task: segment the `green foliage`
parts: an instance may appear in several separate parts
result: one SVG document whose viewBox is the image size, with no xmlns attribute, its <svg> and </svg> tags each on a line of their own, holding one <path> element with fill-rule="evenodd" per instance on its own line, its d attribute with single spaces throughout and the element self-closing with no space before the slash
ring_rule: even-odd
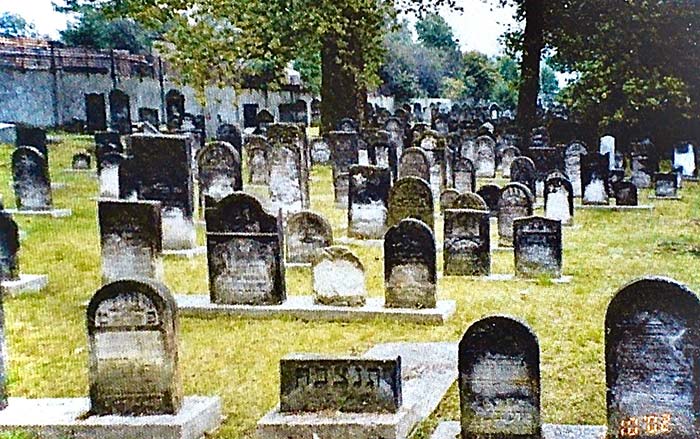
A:
<svg viewBox="0 0 700 439">
<path fill-rule="evenodd" d="M 152 44 L 152 39 L 142 26 L 131 19 L 108 19 L 98 10 L 85 9 L 76 21 L 68 24 L 67 28 L 60 33 L 62 42 L 69 46 L 75 46 L 106 50 L 111 49 L 127 50 L 133 53 L 148 53 Z"/>
<path fill-rule="evenodd" d="M 478 101 L 486 101 L 490 99 L 493 93 L 496 83 L 499 79 L 497 70 L 492 60 L 482 53 L 471 51 L 463 54 L 461 75 L 467 89 L 466 92 L 468 96 Z"/>
<path fill-rule="evenodd" d="M 441 15 L 433 13 L 427 15 L 416 23 L 415 27 L 418 37 L 418 41 L 426 47 L 443 51 L 458 51 L 458 45 L 455 39 L 452 28 L 450 26 Z"/>
<path fill-rule="evenodd" d="M 37 34 L 33 23 L 28 23 L 22 16 L 8 12 L 0 13 L 0 36 L 5 37 L 36 37 Z"/>
<path fill-rule="evenodd" d="M 294 68 L 300 72 L 302 80 L 303 80 L 309 90 L 315 94 L 320 94 L 322 73 L 321 68 L 321 55 L 319 51 L 301 54 L 294 62 Z"/>
</svg>

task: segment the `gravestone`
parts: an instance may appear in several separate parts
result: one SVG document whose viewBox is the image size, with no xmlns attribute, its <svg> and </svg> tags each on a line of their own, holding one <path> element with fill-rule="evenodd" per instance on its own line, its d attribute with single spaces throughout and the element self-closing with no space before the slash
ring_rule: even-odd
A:
<svg viewBox="0 0 700 439">
<path fill-rule="evenodd" d="M 513 235 L 515 262 L 515 273 L 517 277 L 536 278 L 540 276 L 546 276 L 557 279 L 562 276 L 562 234 L 560 221 L 539 217 L 527 217 L 513 220 Z"/>
<path fill-rule="evenodd" d="M 467 192 L 459 195 L 455 203 L 455 209 L 467 209 L 483 211 L 489 211 L 488 206 L 481 196 L 475 193 L 471 192 Z"/>
<path fill-rule="evenodd" d="M 217 203 L 206 203 L 207 208 L 205 213 L 207 228 L 207 254 L 211 303 L 222 304 L 271 305 L 283 303 L 286 297 L 284 266 L 282 250 L 283 239 L 282 216 L 275 217 L 265 212 L 256 198 L 238 191 Z"/>
<path fill-rule="evenodd" d="M 448 189 L 443 191 L 440 197 L 440 211 L 443 212 L 447 209 L 456 209 L 456 202 L 460 195 L 460 193 L 454 189 Z"/>
<path fill-rule="evenodd" d="M 412 147 L 404 150 L 404 151 L 399 162 L 399 168 L 398 172 L 399 178 L 410 177 L 415 177 L 420 178 L 427 182 L 430 182 L 431 175 L 430 170 L 430 164 L 428 156 L 425 151 L 417 147 Z"/>
<path fill-rule="evenodd" d="M 241 160 L 237 151 L 231 144 L 222 141 L 212 142 L 207 144 L 197 152 L 196 158 L 198 173 L 200 200 L 204 201 L 205 197 L 212 197 L 217 202 L 234 192 L 243 190 Z"/>
<path fill-rule="evenodd" d="M 682 175 L 685 178 L 693 178 L 697 176 L 697 168 L 695 147 L 692 142 L 684 141 L 675 146 L 673 158 L 673 167 L 681 169 Z"/>
<path fill-rule="evenodd" d="M 352 118 L 346 117 L 347 118 L 343 118 L 338 122 L 337 127 L 336 126 L 337 131 L 343 131 L 348 132 L 353 131 L 357 132 L 358 125 L 357 124 Z"/>
<path fill-rule="evenodd" d="M 310 145 L 310 149 L 312 164 L 326 164 L 330 162 L 330 149 L 326 140 L 320 137 L 311 140 Z"/>
<path fill-rule="evenodd" d="M 242 157 L 242 150 L 243 140 L 241 131 L 238 126 L 234 125 L 235 124 L 223 123 L 217 128 L 216 137 L 217 140 L 223 142 L 227 142 L 235 148 L 239 155 L 239 157 Z"/>
<path fill-rule="evenodd" d="M 510 180 L 511 174 L 511 165 L 514 159 L 520 156 L 520 151 L 517 147 L 513 146 L 506 146 L 501 153 L 501 163 L 502 177 Z"/>
<path fill-rule="evenodd" d="M 100 231 L 103 285 L 120 279 L 141 277 L 159 280 L 163 275 L 161 258 L 162 248 L 162 230 L 161 207 L 160 202 L 148 201 L 133 201 L 100 199 L 98 203 L 98 214 Z"/>
<path fill-rule="evenodd" d="M 476 168 L 477 177 L 484 178 L 495 178 L 496 162 L 495 149 L 496 145 L 494 139 L 489 136 L 479 136 L 476 140 L 476 155 L 474 163 Z"/>
<path fill-rule="evenodd" d="M 330 246 L 320 250 L 315 256 L 312 263 L 314 299 L 315 303 L 322 305 L 360 307 L 365 305 L 366 301 L 365 278 L 365 270 L 363 265 L 357 257 L 348 248 L 337 246 Z"/>
<path fill-rule="evenodd" d="M 110 116 L 110 128 L 115 131 L 121 134 L 132 134 L 130 100 L 128 95 L 119 89 L 112 89 L 109 94 Z"/>
<path fill-rule="evenodd" d="M 269 158 L 271 146 L 263 136 L 254 135 L 247 138 L 246 147 L 248 159 L 247 166 L 249 174 L 248 183 L 254 185 L 268 185 L 270 176 L 270 165 Z"/>
<path fill-rule="evenodd" d="M 544 191 L 544 185 L 549 174 L 555 171 L 562 171 L 564 168 L 564 162 L 562 152 L 559 148 L 553 147 L 539 147 L 535 148 L 530 148 L 527 153 L 535 165 L 536 173 L 536 182 L 537 196 L 543 195 Z"/>
<path fill-rule="evenodd" d="M 570 225 L 573 223 L 574 213 L 573 187 L 569 180 L 560 176 L 548 178 L 545 184 L 544 197 L 544 201 L 545 217 L 551 219 L 560 221 L 564 225 Z"/>
<path fill-rule="evenodd" d="M 431 190 L 428 184 L 425 180 L 414 177 L 407 177 L 399 179 L 391 189 L 389 195 L 389 201 L 387 226 L 391 227 L 397 225 L 402 220 L 408 218 L 413 218 L 422 221 L 432 229 L 434 228 L 434 204 Z"/>
<path fill-rule="evenodd" d="M 447 209 L 444 214 L 444 266 L 443 270 L 445 275 L 452 276 L 489 276 L 491 258 L 490 253 L 490 223 L 489 212 L 482 210 L 456 209 Z"/>
<path fill-rule="evenodd" d="M 335 201 L 338 206 L 347 206 L 347 200 L 349 184 L 349 170 L 351 166 L 359 163 L 359 140 L 358 133 L 354 131 L 331 131 L 326 136 L 331 153 L 331 160 L 333 167 L 333 176 Z"/>
<path fill-rule="evenodd" d="M 363 239 L 381 239 L 386 231 L 389 194 L 391 187 L 391 175 L 389 169 L 375 166 L 352 165 L 349 171 L 349 196 L 348 219 L 348 236 Z"/>
<path fill-rule="evenodd" d="M 20 247 L 20 243 L 18 227 L 16 223 L 12 218 L 10 214 L 0 210 L 0 281 L 11 281 L 20 279 L 19 253 Z M 4 380 L 0 380 L 0 407 L 2 401 L 1 397 L 4 393 L 2 389 Z M 0 378 L 2 378 L 2 365 L 0 360 Z"/>
<path fill-rule="evenodd" d="M 477 193 L 484 201 L 488 207 L 491 216 L 496 217 L 498 213 L 498 204 L 500 197 L 501 192 L 501 188 L 494 184 L 486 184 L 481 187 L 477 192 Z"/>
<path fill-rule="evenodd" d="M 99 164 L 98 172 L 100 191 L 100 197 L 107 198 L 120 198 L 119 179 L 119 170 L 122 163 L 126 158 L 123 154 L 112 152 L 103 155 Z"/>
<path fill-rule="evenodd" d="M 677 187 L 677 178 L 675 173 L 657 173 L 654 175 L 655 185 L 655 196 L 658 198 L 678 198 Z"/>
<path fill-rule="evenodd" d="M 46 130 L 42 128 L 19 123 L 20 124 L 15 124 L 16 137 L 15 142 L 16 147 L 25 146 L 30 146 L 36 148 L 45 157 L 47 164 L 48 162 L 49 152 L 47 146 L 47 137 Z"/>
<path fill-rule="evenodd" d="M 568 144 L 564 152 L 564 163 L 565 161 L 564 172 L 569 178 L 572 185 L 575 197 L 581 197 L 583 193 L 581 182 L 581 157 L 588 154 L 586 146 L 583 142 L 575 140 Z"/>
<path fill-rule="evenodd" d="M 183 126 L 183 121 L 185 114 L 185 97 L 179 90 L 171 89 L 166 93 L 165 98 L 166 122 L 169 131 L 174 131 L 181 130 Z"/>
<path fill-rule="evenodd" d="M 616 138 L 611 135 L 606 135 L 600 138 L 599 152 L 602 156 L 608 154 L 608 169 L 611 170 L 615 168 L 615 163 L 614 159 L 616 154 Z"/>
<path fill-rule="evenodd" d="M 29 146 L 22 146 L 15 149 L 12 154 L 12 162 L 13 184 L 17 209 L 24 211 L 33 211 L 50 210 L 52 206 L 51 184 L 49 174 L 48 165 L 43 154 L 36 148 Z"/>
<path fill-rule="evenodd" d="M 636 186 L 631 182 L 627 181 L 618 182 L 614 189 L 616 204 L 618 206 L 638 206 L 638 190 Z"/>
<path fill-rule="evenodd" d="M 511 165 L 511 171 L 510 176 L 511 182 L 521 183 L 529 189 L 533 197 L 536 197 L 536 187 L 537 175 L 534 162 L 529 157 L 521 156 L 514 159 Z"/>
<path fill-rule="evenodd" d="M 513 223 L 517 218 L 528 217 L 533 214 L 533 199 L 532 194 L 528 188 L 520 183 L 508 183 L 502 190 L 498 205 L 498 223 L 499 245 L 503 247 L 513 247 Z"/>
<path fill-rule="evenodd" d="M 697 366 L 700 362 L 700 325 L 697 318 L 700 312 L 700 304 L 695 294 L 686 287 L 670 279 L 650 277 L 632 282 L 617 293 L 608 307 L 605 320 L 605 359 L 607 394 L 607 439 L 666 437 L 676 439 L 692 439 L 700 437 L 700 390 Z"/>
<path fill-rule="evenodd" d="M 631 143 L 631 172 L 632 170 L 631 180 L 639 189 L 652 187 L 653 174 L 658 171 L 659 166 L 654 145 L 648 139 L 640 142 Z"/>
<path fill-rule="evenodd" d="M 303 211 L 292 214 L 288 218 L 286 224 L 286 261 L 292 263 L 312 263 L 313 259 L 322 249 L 333 245 L 333 233 L 332 228 L 326 219 L 315 213 L 307 211 Z"/>
<path fill-rule="evenodd" d="M 461 438 L 466 439 L 498 438 L 507 439 L 541 439 L 540 392 L 540 355 L 538 341 L 532 330 L 522 323 L 508 317 L 494 316 L 485 318 L 471 325 L 459 343 L 458 366 L 458 385 L 460 400 Z"/>
<path fill-rule="evenodd" d="M 613 169 L 608 172 L 608 178 L 607 185 L 609 197 L 614 197 L 614 188 L 616 184 L 625 180 L 625 169 Z"/>
<path fill-rule="evenodd" d="M 151 129 L 155 129 L 157 132 L 160 125 L 159 113 L 158 110 L 154 108 L 144 107 L 140 107 L 138 110 L 138 117 L 139 121 L 143 123 L 147 123 L 151 125 Z"/>
<path fill-rule="evenodd" d="M 85 96 L 86 127 L 88 133 L 93 133 L 97 131 L 105 131 L 107 128 L 105 97 L 103 93 L 87 93 Z"/>
<path fill-rule="evenodd" d="M 124 147 L 121 141 L 121 137 L 119 133 L 114 131 L 106 131 L 104 132 L 96 132 L 94 136 L 95 142 L 95 146 L 96 166 L 98 171 L 102 168 L 101 163 L 105 155 L 112 153 L 124 153 Z"/>
<path fill-rule="evenodd" d="M 74 170 L 87 170 L 91 169 L 91 164 L 92 158 L 90 154 L 83 152 L 81 153 L 77 153 L 73 155 L 71 162 L 71 168 Z"/>
<path fill-rule="evenodd" d="M 271 209 L 281 209 L 284 214 L 300 211 L 308 207 L 308 171 L 305 150 L 305 140 L 303 132 L 298 126 L 291 124 L 273 124 L 268 127 L 268 137 L 271 147 L 269 155 L 270 176 L 269 191 Z"/>
<path fill-rule="evenodd" d="M 464 192 L 476 192 L 476 177 L 477 175 L 473 163 L 467 158 L 458 155 L 455 157 L 454 170 L 454 188 L 461 193 Z"/>
<path fill-rule="evenodd" d="M 90 301 L 87 310 L 87 323 L 89 342 L 90 415 L 97 416 L 115 415 L 120 416 L 169 415 L 178 413 L 182 403 L 182 392 L 178 361 L 178 324 L 177 306 L 173 297 L 165 286 L 154 281 L 128 279 L 108 284 L 97 291 Z"/>
<path fill-rule="evenodd" d="M 609 158 L 605 155 L 595 153 L 591 153 L 581 157 L 582 204 L 587 205 L 607 205 L 609 196 L 608 191 Z"/>
<path fill-rule="evenodd" d="M 389 308 L 414 308 L 419 309 L 436 307 L 436 253 L 435 240 L 431 229 L 424 222 L 414 219 L 404 219 L 387 231 L 384 240 L 384 269 L 385 291 L 385 306 Z"/>
<path fill-rule="evenodd" d="M 266 109 L 262 109 L 257 113 L 256 117 L 257 127 L 254 134 L 265 134 L 269 125 L 273 124 L 275 122 L 274 115 L 270 111 Z"/>
<path fill-rule="evenodd" d="M 391 359 L 353 358 L 329 358 L 316 355 L 292 354 L 282 358 L 280 362 L 280 413 L 320 412 L 327 411 L 346 413 L 397 413 L 402 403 L 401 382 L 401 356 Z"/>
</svg>

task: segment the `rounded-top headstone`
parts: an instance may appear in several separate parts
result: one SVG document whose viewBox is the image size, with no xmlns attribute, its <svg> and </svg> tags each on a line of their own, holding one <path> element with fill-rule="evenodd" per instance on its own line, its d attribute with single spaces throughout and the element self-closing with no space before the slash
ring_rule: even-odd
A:
<svg viewBox="0 0 700 439">
<path fill-rule="evenodd" d="M 278 218 L 266 212 L 259 201 L 254 196 L 240 192 L 236 192 L 226 197 L 217 203 L 211 198 L 206 201 L 206 208 L 205 215 L 208 232 L 241 233 L 278 233 Z"/>
<path fill-rule="evenodd" d="M 286 237 L 287 261 L 294 263 L 312 263 L 313 259 L 318 252 L 325 248 L 333 245 L 333 232 L 330 223 L 323 217 L 316 213 L 308 211 L 303 211 L 292 214 L 287 218 L 285 235 Z"/>
<path fill-rule="evenodd" d="M 338 246 L 330 246 L 319 251 L 312 260 L 313 284 L 315 303 L 332 306 L 363 306 L 366 302 L 365 277 L 365 269 L 359 258 L 346 247 Z"/>
<path fill-rule="evenodd" d="M 482 197 L 475 193 L 471 192 L 461 193 L 457 199 L 455 205 L 455 209 L 466 209 L 475 210 L 488 211 L 489 209 L 487 204 Z"/>
</svg>

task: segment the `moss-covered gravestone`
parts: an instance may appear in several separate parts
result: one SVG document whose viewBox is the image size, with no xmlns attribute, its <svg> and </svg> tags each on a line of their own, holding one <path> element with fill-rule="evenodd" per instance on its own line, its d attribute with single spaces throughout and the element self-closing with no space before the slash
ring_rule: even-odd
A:
<svg viewBox="0 0 700 439">
<path fill-rule="evenodd" d="M 20 146 L 12 152 L 12 162 L 13 184 L 17 208 L 21 211 L 33 211 L 50 210 L 52 207 L 52 200 L 51 185 L 48 165 L 45 157 L 39 150 L 34 147 L 28 146 Z"/>
<path fill-rule="evenodd" d="M 515 219 L 513 223 L 514 243 L 515 271 L 516 276 L 527 278 L 536 278 L 540 276 L 545 276 L 557 279 L 562 276 L 562 242 L 561 221 L 534 216 Z"/>
<path fill-rule="evenodd" d="M 443 254 L 444 260 L 444 274 L 451 276 L 486 276 L 490 274 L 491 257 L 490 252 L 490 223 L 489 212 L 485 210 L 449 209 L 444 212 L 444 250 Z"/>
</svg>

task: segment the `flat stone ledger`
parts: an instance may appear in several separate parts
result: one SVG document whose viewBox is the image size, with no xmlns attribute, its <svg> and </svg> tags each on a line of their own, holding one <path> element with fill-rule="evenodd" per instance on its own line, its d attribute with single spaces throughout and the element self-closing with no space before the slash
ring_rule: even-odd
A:
<svg viewBox="0 0 700 439">
<path fill-rule="evenodd" d="M 180 410 L 182 402 L 181 386 L 177 364 L 177 336 L 176 305 L 174 299 L 163 285 L 147 281 L 123 280 L 106 285 L 93 296 L 87 311 L 88 320 L 90 379 L 90 415 L 110 415 L 129 416 L 175 414 Z"/>
<path fill-rule="evenodd" d="M 401 357 L 390 359 L 346 358 L 326 358 L 316 355 L 289 355 L 280 360 L 280 413 L 318 412 L 328 410 L 350 413 L 396 413 L 402 404 L 401 385 Z"/>
<path fill-rule="evenodd" d="M 394 343 L 379 345 L 362 355 L 368 359 L 401 357 L 401 382 L 402 404 L 396 413 L 345 413 L 334 411 L 290 414 L 282 413 L 276 408 L 263 417 L 258 423 L 257 436 L 262 439 L 305 439 L 312 438 L 357 439 L 406 439 L 420 422 L 427 418 L 437 407 L 439 403 L 456 378 L 456 346 L 451 343 Z"/>
<path fill-rule="evenodd" d="M 538 217 L 529 217 L 515 220 L 514 224 L 515 268 L 515 273 L 517 277 L 532 278 L 542 276 L 547 276 L 556 279 L 562 277 L 562 244 L 561 221 Z"/>
<path fill-rule="evenodd" d="M 207 233 L 207 249 L 211 299 L 213 303 L 222 304 L 267 305 L 282 303 L 286 297 L 281 265 L 283 261 L 278 235 L 274 233 L 247 234 L 243 233 Z"/>
<path fill-rule="evenodd" d="M 488 276 L 490 272 L 491 259 L 490 250 L 490 220 L 488 211 L 470 210 L 448 210 L 445 213 L 444 254 L 444 275 L 449 276 Z"/>
<path fill-rule="evenodd" d="M 98 212 L 100 228 L 102 264 L 102 276 L 104 284 L 125 278 L 144 277 L 158 280 L 162 278 L 163 270 L 161 257 L 162 247 L 162 229 L 161 210 L 159 202 L 110 200 L 103 199 L 98 202 Z"/>
<path fill-rule="evenodd" d="M 384 168 L 373 166 L 351 166 L 349 177 L 348 236 L 364 239 L 379 239 L 383 237 L 386 231 L 387 225 L 389 192 L 391 187 L 391 174 L 388 168 Z"/>
<path fill-rule="evenodd" d="M 0 281 L 2 287 L 6 295 L 14 296 L 26 293 L 38 293 L 45 289 L 48 285 L 48 275 L 25 274 L 21 274 L 17 277 L 19 278 Z"/>
<path fill-rule="evenodd" d="M 359 259 L 348 249 L 344 247 L 330 247 L 323 250 L 315 259 L 312 265 L 313 279 L 313 286 L 316 304 L 335 306 L 364 306 L 366 302 L 365 275 L 364 268 Z"/>
<path fill-rule="evenodd" d="M 606 432 L 606 428 L 602 426 L 573 425 L 543 424 L 541 430 L 541 439 L 604 439 Z M 457 421 L 446 421 L 439 424 L 435 431 L 430 437 L 432 439 L 462 439 L 460 428 L 460 423 Z"/>
<path fill-rule="evenodd" d="M 608 308 L 605 323 L 606 344 L 605 349 L 607 394 L 608 439 L 665 437 L 680 439 L 698 438 L 700 434 L 700 419 L 697 396 L 700 385 L 696 367 L 700 358 L 700 327 L 696 317 L 700 309 L 700 303 L 694 293 L 684 286 L 670 279 L 660 278 L 644 278 L 624 287 L 613 299 Z"/>
</svg>

